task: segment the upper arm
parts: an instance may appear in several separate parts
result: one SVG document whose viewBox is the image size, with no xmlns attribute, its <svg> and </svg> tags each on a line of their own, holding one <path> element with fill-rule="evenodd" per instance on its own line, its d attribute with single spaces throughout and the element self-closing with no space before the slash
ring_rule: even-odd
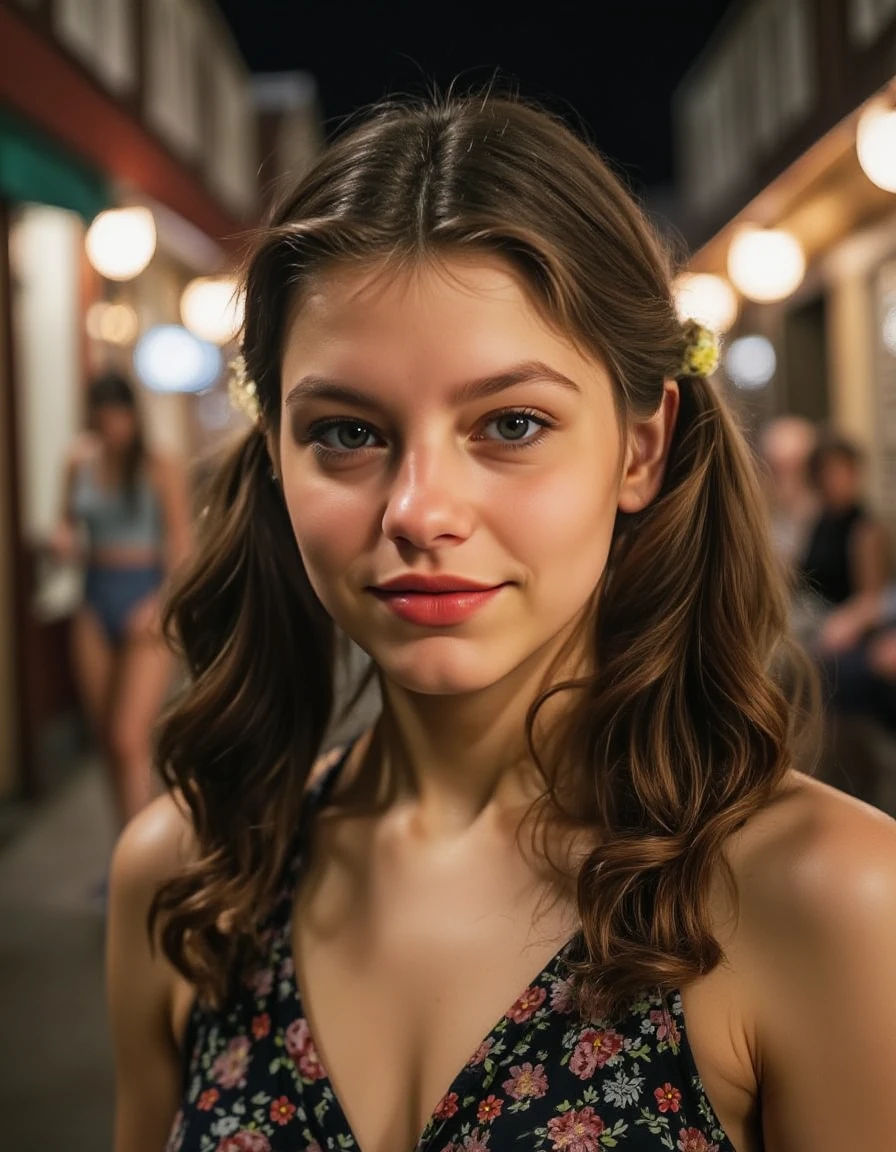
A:
<svg viewBox="0 0 896 1152">
<path fill-rule="evenodd" d="M 60 519 L 70 522 L 74 520 L 72 505 L 75 478 L 78 468 L 90 459 L 92 447 L 90 437 L 86 434 L 82 434 L 76 438 L 69 451 L 64 462 L 61 479 Z"/>
<path fill-rule="evenodd" d="M 792 854 L 789 870 L 785 858 L 765 891 L 765 915 L 753 919 L 762 925 L 762 939 L 757 938 L 752 976 L 757 1008 L 763 1135 L 767 1152 L 833 1152 L 845 1148 L 883 1149 L 893 1144 L 892 1104 L 896 1096 L 896 859 L 896 824 L 867 810 L 843 807 L 839 819 L 824 827 L 801 852 Z M 770 885 L 776 881 L 779 890 L 773 894 Z"/>
<path fill-rule="evenodd" d="M 147 933 L 147 913 L 156 890 L 186 856 L 189 834 L 187 821 L 170 796 L 162 797 L 138 815 L 125 829 L 116 848 L 111 869 L 107 946 L 107 993 L 112 1033 L 116 1083 L 115 1152 L 157 1152 L 164 1147 L 180 1102 L 183 1061 L 171 1028 L 173 997 L 180 978 L 156 945 L 152 946 Z"/>
<path fill-rule="evenodd" d="M 154 469 L 157 487 L 161 503 L 168 545 L 174 559 L 174 566 L 186 557 L 192 542 L 192 521 L 190 495 L 186 469 L 178 458 L 170 456 L 156 458 Z"/>
</svg>

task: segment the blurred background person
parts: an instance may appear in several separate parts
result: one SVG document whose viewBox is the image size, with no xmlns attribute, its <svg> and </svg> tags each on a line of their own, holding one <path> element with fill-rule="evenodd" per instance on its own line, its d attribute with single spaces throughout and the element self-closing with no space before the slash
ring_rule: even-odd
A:
<svg viewBox="0 0 896 1152">
<path fill-rule="evenodd" d="M 73 618 L 71 634 L 73 668 L 85 713 L 97 745 L 108 766 L 118 822 L 124 826 L 153 796 L 151 733 L 173 677 L 173 659 L 161 637 L 160 594 L 165 578 L 188 554 L 191 538 L 190 503 L 181 463 L 147 448 L 135 390 L 125 377 L 111 371 L 95 379 L 89 387 L 87 403 L 88 429 L 73 443 L 66 466 L 62 516 L 51 538 L 51 551 L 58 560 L 84 562 L 84 600 Z"/>
<path fill-rule="evenodd" d="M 825 610 L 818 596 L 807 588 L 800 578 L 800 565 L 806 553 L 811 532 L 819 514 L 818 496 L 809 479 L 809 460 L 817 441 L 817 429 L 812 422 L 802 416 L 784 415 L 769 421 L 760 432 L 758 446 L 769 512 L 772 543 L 791 589 L 790 606 L 791 628 L 804 646 L 811 646 Z"/>
<path fill-rule="evenodd" d="M 807 547 L 800 565 L 800 576 L 831 610 L 850 604 L 857 598 L 881 593 L 887 580 L 890 565 L 888 540 L 883 527 L 865 506 L 862 492 L 861 451 L 852 441 L 834 432 L 827 432 L 819 438 L 808 459 L 809 478 L 819 500 L 819 512 L 810 532 Z M 829 646 L 824 624 L 819 638 L 822 649 Z"/>
<path fill-rule="evenodd" d="M 884 527 L 867 508 L 862 491 L 862 457 L 859 448 L 850 440 L 830 430 L 822 435 L 809 457 L 808 472 L 821 506 L 798 571 L 805 587 L 819 605 L 819 623 L 808 643 L 822 666 L 827 697 L 827 737 L 819 773 L 831 783 L 870 802 L 877 803 L 883 767 L 878 733 L 881 725 L 889 725 L 893 713 L 894 687 L 874 669 L 869 644 L 876 632 L 887 629 L 893 604 L 885 593 L 890 572 L 890 544 Z"/>
<path fill-rule="evenodd" d="M 759 441 L 760 455 L 766 471 L 765 478 L 770 511 L 774 549 L 788 572 L 794 572 L 806 551 L 810 532 L 818 514 L 817 496 L 809 480 L 809 459 L 815 447 L 817 436 L 815 426 L 803 417 L 788 415 L 771 420 L 762 430 Z"/>
</svg>

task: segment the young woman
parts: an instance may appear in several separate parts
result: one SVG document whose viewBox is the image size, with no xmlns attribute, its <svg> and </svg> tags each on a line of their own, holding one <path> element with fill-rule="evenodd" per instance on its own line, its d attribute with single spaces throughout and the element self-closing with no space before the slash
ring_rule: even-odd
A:
<svg viewBox="0 0 896 1152">
<path fill-rule="evenodd" d="M 262 231 L 246 271 L 245 394 L 259 420 L 219 473 L 197 557 L 170 610 L 193 680 L 165 723 L 158 752 L 172 790 L 130 826 L 115 854 L 108 977 L 117 1059 L 116 1152 L 359 1149 L 363 1152 L 594 1152 L 606 1148 L 692 1152 L 827 1152 L 889 1145 L 896 1083 L 896 830 L 891 820 L 797 772 L 793 757 L 801 713 L 784 692 L 796 683 L 785 634 L 785 609 L 749 452 L 709 382 L 703 334 L 676 321 L 666 260 L 637 207 L 594 152 L 549 115 L 515 100 L 481 96 L 378 109 L 334 144 Z M 384 695 L 374 728 L 315 766 L 330 715 L 334 624 L 368 652 Z"/>
<path fill-rule="evenodd" d="M 72 653 L 75 675 L 89 722 L 110 767 L 116 811 L 123 826 L 152 799 L 150 736 L 172 676 L 173 660 L 160 631 L 160 592 L 166 573 L 184 560 L 189 551 L 191 534 L 189 502 L 182 470 L 174 459 L 147 451 L 134 389 L 124 377 L 111 371 L 93 380 L 87 393 L 88 431 L 75 441 L 67 463 L 62 517 L 50 545 L 57 556 L 70 559 L 81 556 L 83 528 L 87 547 L 84 599 L 72 622 Z"/>
</svg>

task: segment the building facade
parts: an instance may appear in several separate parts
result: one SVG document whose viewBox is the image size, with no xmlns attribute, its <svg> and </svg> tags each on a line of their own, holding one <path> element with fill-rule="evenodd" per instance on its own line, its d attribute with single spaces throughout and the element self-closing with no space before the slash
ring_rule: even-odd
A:
<svg viewBox="0 0 896 1152">
<path fill-rule="evenodd" d="M 867 452 L 870 495 L 884 517 L 896 525 L 896 310 L 896 194 L 873 183 L 861 166 L 855 144 L 862 115 L 872 100 L 896 109 L 896 0 L 754 0 L 737 5 L 678 89 L 673 108 L 682 229 L 691 246 L 690 269 L 728 277 L 732 242 L 742 225 L 785 230 L 799 241 L 806 258 L 806 274 L 794 292 L 773 303 L 741 300 L 738 320 L 727 339 L 750 333 L 766 336 L 776 352 L 777 370 L 765 388 L 736 396 L 749 426 L 779 413 L 793 412 L 833 425 L 856 440 Z"/>
</svg>

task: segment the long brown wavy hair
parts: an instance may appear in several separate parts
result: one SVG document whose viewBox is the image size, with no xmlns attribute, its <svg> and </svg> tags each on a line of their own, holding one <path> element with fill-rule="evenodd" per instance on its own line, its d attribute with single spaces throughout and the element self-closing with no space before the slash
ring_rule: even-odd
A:
<svg viewBox="0 0 896 1152">
<path fill-rule="evenodd" d="M 661 493 L 643 513 L 618 518 L 609 564 L 590 616 L 595 672 L 571 687 L 555 761 L 576 765 L 574 820 L 601 833 L 577 878 L 583 946 L 576 971 L 580 1005 L 591 1014 L 613 1015 L 647 987 L 679 988 L 721 961 L 709 914 L 709 885 L 725 864 L 724 841 L 771 798 L 791 765 L 799 707 L 793 703 L 784 586 L 773 557 L 753 461 L 740 431 L 706 378 L 682 378 L 680 410 Z M 284 327 L 321 268 L 416 262 L 461 252 L 500 255 L 550 321 L 609 367 L 621 424 L 656 412 L 666 379 L 678 379 L 689 334 L 675 314 L 668 257 L 638 206 L 595 151 L 557 118 L 516 98 L 488 94 L 383 104 L 338 138 L 259 232 L 246 266 L 243 352 L 268 432 L 278 433 Z M 185 657 L 191 680 L 162 725 L 157 754 L 167 783 L 182 792 L 196 829 L 197 859 L 159 891 L 149 925 L 161 920 L 164 952 L 210 1002 L 221 1002 L 240 967 L 259 952 L 257 925 L 273 901 L 294 838 L 301 799 L 333 705 L 334 629 L 306 577 L 262 434 L 253 430 L 234 448 L 213 482 L 195 559 L 171 599 L 167 623 Z M 529 710 L 530 744 L 538 708 L 561 687 L 554 685 Z M 546 769 L 546 795 L 560 799 L 557 782 Z"/>
</svg>

